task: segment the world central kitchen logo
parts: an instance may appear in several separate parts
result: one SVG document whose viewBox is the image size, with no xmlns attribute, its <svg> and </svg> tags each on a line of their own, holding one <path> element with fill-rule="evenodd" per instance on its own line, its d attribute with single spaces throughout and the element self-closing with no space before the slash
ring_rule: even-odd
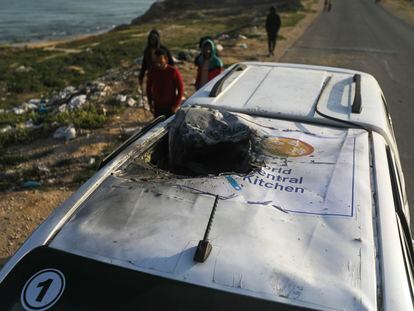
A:
<svg viewBox="0 0 414 311">
<path fill-rule="evenodd" d="M 304 194 L 304 189 L 302 185 L 304 181 L 304 177 L 294 177 L 292 168 L 273 167 L 275 168 L 265 167 L 263 170 L 263 168 L 255 175 L 247 176 L 243 178 L 243 182 L 260 187 L 269 189 L 273 189 L 279 191 Z"/>
</svg>

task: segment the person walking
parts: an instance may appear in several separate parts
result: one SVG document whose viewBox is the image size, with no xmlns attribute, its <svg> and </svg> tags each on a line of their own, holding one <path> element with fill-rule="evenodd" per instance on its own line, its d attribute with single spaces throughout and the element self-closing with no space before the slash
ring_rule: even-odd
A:
<svg viewBox="0 0 414 311">
<path fill-rule="evenodd" d="M 221 60 L 217 55 L 216 49 L 215 45 L 213 41 L 207 38 L 203 41 L 201 51 L 201 56 L 197 57 L 195 65 L 197 66 L 197 73 L 195 85 L 196 90 L 200 89 L 203 86 L 218 75 L 223 71 L 223 64 Z"/>
<path fill-rule="evenodd" d="M 332 5 L 332 1 L 330 0 L 324 0 L 324 11 L 329 12 L 331 11 Z"/>
<path fill-rule="evenodd" d="M 272 6 L 269 10 L 269 13 L 266 20 L 266 24 L 265 24 L 268 40 L 268 52 L 269 52 L 268 56 L 274 56 L 274 52 L 276 44 L 276 41 L 279 30 L 281 26 L 281 19 L 279 14 L 277 14 L 275 7 Z"/>
<path fill-rule="evenodd" d="M 173 66 L 174 62 L 171 54 L 169 50 L 164 46 L 161 43 L 160 33 L 154 29 L 150 31 L 147 40 L 147 45 L 144 51 L 141 67 L 139 75 L 139 83 L 142 90 L 143 88 L 143 83 L 146 72 L 151 69 L 155 61 L 156 56 L 155 55 L 155 51 L 160 48 L 165 50 L 167 57 L 169 65 Z"/>
<path fill-rule="evenodd" d="M 147 85 L 147 94 L 148 102 L 155 117 L 163 115 L 168 117 L 174 114 L 179 109 L 184 92 L 184 84 L 180 73 L 177 68 L 168 63 L 168 54 L 166 50 L 161 48 L 155 49 L 154 56 L 155 60 L 153 66 L 148 70 Z"/>
</svg>

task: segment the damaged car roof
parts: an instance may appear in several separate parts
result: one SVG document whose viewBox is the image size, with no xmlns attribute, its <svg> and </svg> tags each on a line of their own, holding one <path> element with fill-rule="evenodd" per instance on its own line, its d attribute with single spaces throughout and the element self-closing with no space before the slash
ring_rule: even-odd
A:
<svg viewBox="0 0 414 311">
<path fill-rule="evenodd" d="M 392 139 L 387 118 L 388 113 L 385 106 L 382 92 L 377 81 L 372 75 L 362 72 L 338 68 L 318 66 L 278 63 L 247 62 L 234 65 L 228 69 L 225 76 L 221 76 L 211 81 L 187 100 L 186 104 L 226 109 L 233 111 L 262 116 L 269 116 L 322 124 L 341 125 L 341 121 L 349 122 L 377 132 L 390 142 Z M 219 91 L 216 91 L 219 84 Z"/>
<path fill-rule="evenodd" d="M 375 265 L 375 251 L 372 201 L 370 181 L 369 139 L 367 130 L 351 128 L 338 128 L 236 114 L 243 122 L 255 131 L 259 138 L 257 149 L 263 165 L 247 174 L 225 174 L 213 176 L 185 177 L 172 174 L 159 178 L 145 178 L 135 173 L 141 164 L 137 157 L 126 162 L 107 178 L 83 204 L 51 241 L 50 247 L 127 268 L 202 286 L 288 304 L 324 310 L 349 309 L 377 309 L 377 273 Z M 205 263 L 195 263 L 193 257 L 198 241 L 203 237 L 212 207 L 218 195 L 219 199 L 210 235 L 213 250 Z M 143 136 L 141 143 L 146 144 Z"/>
</svg>

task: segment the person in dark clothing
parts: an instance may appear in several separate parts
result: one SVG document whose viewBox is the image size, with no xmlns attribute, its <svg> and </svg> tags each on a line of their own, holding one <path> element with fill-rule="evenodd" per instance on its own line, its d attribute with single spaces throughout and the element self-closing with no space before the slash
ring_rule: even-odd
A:
<svg viewBox="0 0 414 311">
<path fill-rule="evenodd" d="M 266 25 L 265 25 L 268 38 L 268 47 L 269 57 L 273 55 L 274 55 L 275 45 L 276 47 L 276 41 L 279 30 L 281 26 L 281 20 L 280 15 L 276 13 L 276 9 L 272 6 L 269 11 L 269 13 L 266 20 Z"/>
<path fill-rule="evenodd" d="M 215 45 L 213 41 L 209 39 L 205 39 L 202 45 L 202 49 L 201 56 L 197 60 L 196 64 L 197 68 L 197 73 L 195 85 L 196 90 L 200 89 L 204 85 L 218 75 L 223 71 L 223 64 L 219 57 L 216 54 L 216 50 Z"/>
<path fill-rule="evenodd" d="M 184 87 L 181 75 L 177 68 L 168 64 L 168 54 L 165 49 L 159 48 L 155 52 L 155 58 L 154 63 L 148 72 L 147 83 L 147 95 L 149 104 L 155 117 L 162 115 L 168 117 L 175 113 L 178 109 L 181 103 L 182 97 L 184 93 Z"/>
<path fill-rule="evenodd" d="M 331 0 L 324 0 L 324 11 L 330 12 L 332 7 L 332 3 Z"/>
<path fill-rule="evenodd" d="M 145 47 L 143 58 L 139 75 L 139 82 L 142 90 L 143 81 L 145 76 L 146 71 L 150 69 L 153 65 L 155 60 L 155 51 L 160 48 L 166 51 L 167 54 L 168 64 L 172 66 L 174 65 L 174 61 L 170 52 L 166 47 L 161 44 L 160 39 L 160 35 L 158 31 L 154 29 L 150 32 L 148 36 L 148 40 L 146 48 Z"/>
<path fill-rule="evenodd" d="M 213 42 L 214 44 L 214 41 L 212 37 L 210 36 L 205 36 L 200 38 L 198 46 L 200 50 L 200 52 L 202 49 L 202 47 L 205 40 L 209 40 Z M 200 61 L 200 57 L 202 56 L 202 52 L 201 51 L 200 53 L 195 57 L 194 61 L 194 65 L 197 67 Z M 217 52 L 216 50 L 216 55 L 219 56 Z"/>
</svg>

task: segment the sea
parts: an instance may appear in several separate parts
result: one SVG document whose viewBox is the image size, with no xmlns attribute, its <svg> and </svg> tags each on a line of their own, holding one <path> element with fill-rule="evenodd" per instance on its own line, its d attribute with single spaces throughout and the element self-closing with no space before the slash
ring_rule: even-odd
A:
<svg viewBox="0 0 414 311">
<path fill-rule="evenodd" d="M 59 39 L 84 34 L 103 32 L 109 30 L 117 25 L 130 23 L 132 19 L 143 14 L 155 0 L 0 0 L 0 43 L 6 44 Z"/>
</svg>

